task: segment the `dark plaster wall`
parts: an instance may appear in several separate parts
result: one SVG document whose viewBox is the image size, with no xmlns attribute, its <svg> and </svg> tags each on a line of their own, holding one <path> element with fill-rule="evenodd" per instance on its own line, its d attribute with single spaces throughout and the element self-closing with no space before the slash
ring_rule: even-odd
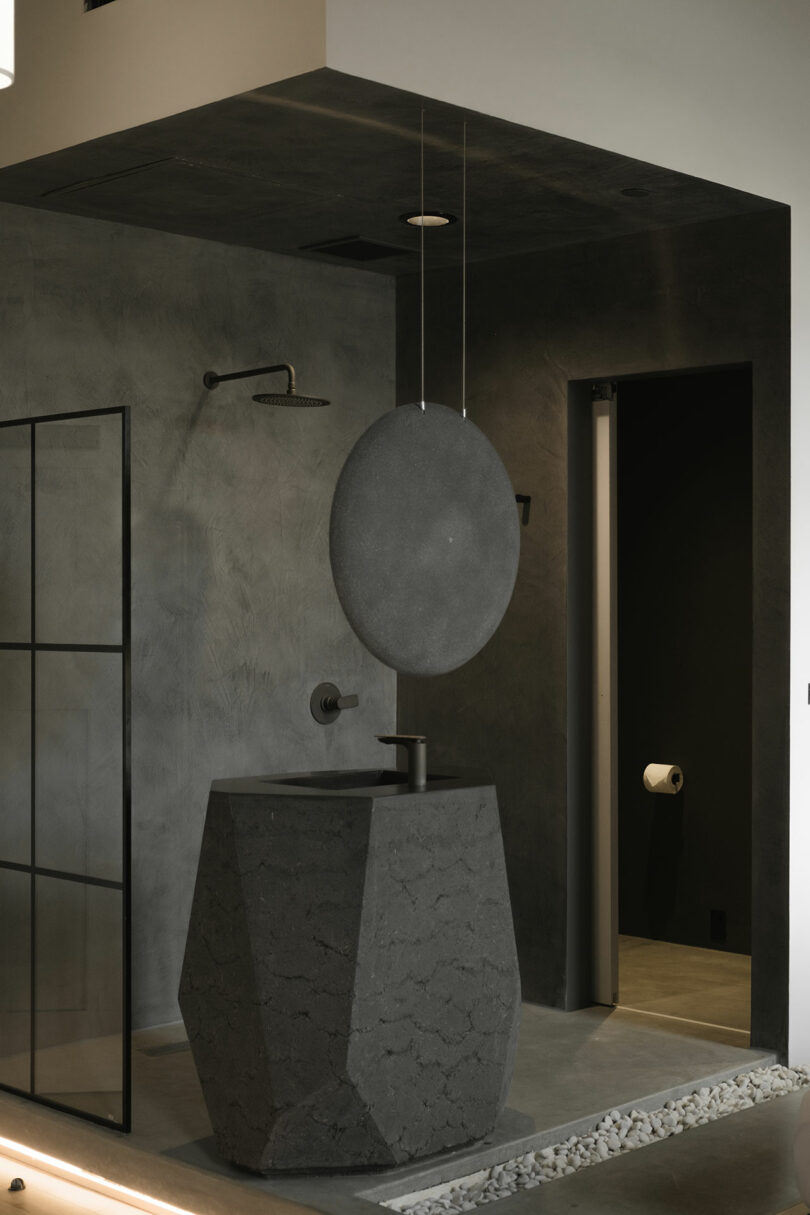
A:
<svg viewBox="0 0 810 1215">
<path fill-rule="evenodd" d="M 788 344 L 788 211 L 674 229 L 469 267 L 468 402 L 471 418 L 488 434 L 504 458 L 516 491 L 532 495 L 531 521 L 522 531 L 521 565 L 514 597 L 501 627 L 482 653 L 457 672 L 431 680 L 399 679 L 399 728 L 427 733 L 436 762 L 484 765 L 497 780 L 525 995 L 529 1000 L 570 1008 L 589 1000 L 580 960 L 587 955 L 587 873 L 578 832 L 586 814 L 587 781 L 568 780 L 569 733 L 588 716 L 568 699 L 569 672 L 587 688 L 569 632 L 568 475 L 568 382 L 751 362 L 753 370 L 754 517 L 753 522 L 753 1010 L 754 1040 L 779 1048 L 786 1042 L 787 972 L 787 740 L 789 433 Z M 431 275 L 427 292 L 427 398 L 457 404 L 460 392 L 460 274 L 444 271 Z M 408 277 L 398 288 L 398 401 L 418 398 L 417 279 Z"/>
<path fill-rule="evenodd" d="M 3 332 L 0 418 L 121 405 L 132 406 L 133 615 L 134 993 L 136 1026 L 177 1018 L 176 993 L 209 783 L 214 778 L 287 770 L 371 765 L 381 757 L 374 734 L 394 727 L 395 677 L 366 652 L 350 631 L 333 590 L 327 558 L 330 498 L 342 463 L 356 437 L 394 401 L 394 284 L 381 276 L 131 227 L 2 205 L 0 212 L 0 328 Z M 332 398 L 330 409 L 273 409 L 252 403 L 253 382 L 202 388 L 204 370 L 229 371 L 284 360 L 295 364 L 300 389 Z M 315 723 L 308 712 L 311 690 L 324 679 L 360 696 L 360 705 L 326 728 Z"/>
<path fill-rule="evenodd" d="M 751 939 L 751 778 L 752 420 L 750 368 L 619 382 L 617 398 L 617 534 L 619 931 L 634 936 L 749 954 Z M 641 778 L 648 762 L 676 761 L 684 771 L 684 789 L 674 796 L 649 793 Z"/>
</svg>

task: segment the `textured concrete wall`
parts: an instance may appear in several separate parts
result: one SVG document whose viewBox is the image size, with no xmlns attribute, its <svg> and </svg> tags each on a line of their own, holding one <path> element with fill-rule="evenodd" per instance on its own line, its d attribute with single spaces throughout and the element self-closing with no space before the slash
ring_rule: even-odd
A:
<svg viewBox="0 0 810 1215">
<path fill-rule="evenodd" d="M 353 440 L 394 401 L 394 285 L 381 276 L 139 229 L 4 206 L 0 210 L 0 324 L 3 334 L 0 418 L 123 405 L 132 406 L 134 957 L 135 1024 L 155 1024 L 177 1017 L 176 992 L 208 789 L 211 779 L 275 771 L 374 764 L 381 756 L 373 734 L 394 728 L 395 676 L 364 651 L 351 632 L 334 593 L 327 559 L 330 495 Z M 329 409 L 274 409 L 251 402 L 256 381 L 202 388 L 204 370 L 230 371 L 282 360 L 295 364 L 301 391 L 325 395 L 334 402 Z M 325 728 L 309 716 L 309 693 L 323 679 L 360 694 L 360 706 Z"/>
<path fill-rule="evenodd" d="M 805 148 L 810 76 L 802 69 L 810 26 L 810 8 L 800 0 L 780 0 L 776 21 L 773 6 L 729 0 L 684 0 L 675 6 L 660 0 L 576 0 L 513 0 L 495 5 L 488 0 L 473 0 L 437 5 L 434 0 L 412 0 L 408 5 L 380 3 L 376 0 L 328 0 L 327 62 L 331 68 L 421 93 L 784 202 L 791 206 L 791 421 L 793 546 L 791 556 L 791 685 L 790 756 L 779 741 L 774 759 L 783 765 L 792 761 L 790 851 L 790 915 L 799 929 L 790 935 L 790 1056 L 796 1063 L 810 1057 L 810 935 L 800 930 L 810 919 L 810 794 L 803 774 L 810 738 L 807 680 L 810 667 L 810 549 L 805 541 L 810 520 L 810 416 L 806 396 L 810 376 L 810 182 Z"/>
<path fill-rule="evenodd" d="M 498 786 L 525 996 L 557 1007 L 586 998 L 566 957 L 581 958 L 586 941 L 569 942 L 572 883 L 590 881 L 579 860 L 569 853 L 568 698 L 568 382 L 752 361 L 753 367 L 754 454 L 754 706 L 759 715 L 754 742 L 754 1021 L 771 1047 L 785 1045 L 787 981 L 787 810 L 786 801 L 789 454 L 787 212 L 772 213 L 559 250 L 551 255 L 474 265 L 469 270 L 468 403 L 471 418 L 488 434 L 503 458 L 517 492 L 532 495 L 531 522 L 522 531 L 522 556 L 515 594 L 502 626 L 480 654 L 457 672 L 432 680 L 399 679 L 399 728 L 428 735 L 433 762 L 486 767 Z M 453 406 L 459 399 L 459 274 L 442 271 L 430 278 L 427 294 L 427 397 Z M 398 401 L 418 398 L 417 281 L 401 280 L 398 308 Z"/>
</svg>

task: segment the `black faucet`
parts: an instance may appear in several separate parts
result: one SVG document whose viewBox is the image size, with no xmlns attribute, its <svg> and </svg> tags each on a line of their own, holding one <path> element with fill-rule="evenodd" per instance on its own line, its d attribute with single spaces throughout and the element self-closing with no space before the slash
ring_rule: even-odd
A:
<svg viewBox="0 0 810 1215">
<path fill-rule="evenodd" d="M 380 742 L 387 744 L 401 745 L 407 748 L 408 754 L 408 785 L 411 790 L 418 791 L 424 791 L 426 787 L 427 775 L 426 749 L 427 741 L 426 736 L 393 734 L 389 735 L 376 736 Z"/>
</svg>

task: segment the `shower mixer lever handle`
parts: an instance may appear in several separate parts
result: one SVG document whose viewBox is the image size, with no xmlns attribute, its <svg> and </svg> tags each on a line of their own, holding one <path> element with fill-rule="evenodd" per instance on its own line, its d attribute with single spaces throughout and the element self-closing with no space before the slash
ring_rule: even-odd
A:
<svg viewBox="0 0 810 1215">
<path fill-rule="evenodd" d="M 336 720 L 342 710 L 359 706 L 359 698 L 357 694 L 342 695 L 337 686 L 331 683 L 326 682 L 318 685 L 313 692 L 310 699 L 310 710 L 315 720 L 322 724 L 328 724 Z"/>
</svg>

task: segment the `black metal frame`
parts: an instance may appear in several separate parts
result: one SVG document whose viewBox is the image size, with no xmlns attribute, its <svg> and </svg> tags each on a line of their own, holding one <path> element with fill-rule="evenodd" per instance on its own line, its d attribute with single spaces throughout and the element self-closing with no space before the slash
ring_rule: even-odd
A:
<svg viewBox="0 0 810 1215">
<path fill-rule="evenodd" d="M 25 426 L 30 427 L 30 542 L 31 614 L 29 643 L 0 641 L 0 651 L 23 650 L 31 654 L 31 773 L 30 846 L 29 865 L 0 860 L 0 869 L 30 873 L 30 1092 L 0 1082 L 0 1089 L 112 1129 L 129 1132 L 131 1128 L 131 1043 L 132 1021 L 131 960 L 131 568 L 130 495 L 130 416 L 128 406 L 104 409 L 61 413 L 0 422 L 0 429 Z M 56 878 L 86 885 L 120 890 L 122 895 L 123 1024 L 122 1029 L 122 1121 L 118 1122 L 39 1095 L 35 1093 L 37 944 L 36 939 L 36 877 Z M 120 645 L 104 645 L 37 643 L 36 635 L 36 426 L 40 424 L 120 414 L 121 420 L 122 503 L 122 636 Z M 36 653 L 47 651 L 64 652 L 120 653 L 122 660 L 122 770 L 122 865 L 121 882 L 36 866 Z"/>
</svg>

